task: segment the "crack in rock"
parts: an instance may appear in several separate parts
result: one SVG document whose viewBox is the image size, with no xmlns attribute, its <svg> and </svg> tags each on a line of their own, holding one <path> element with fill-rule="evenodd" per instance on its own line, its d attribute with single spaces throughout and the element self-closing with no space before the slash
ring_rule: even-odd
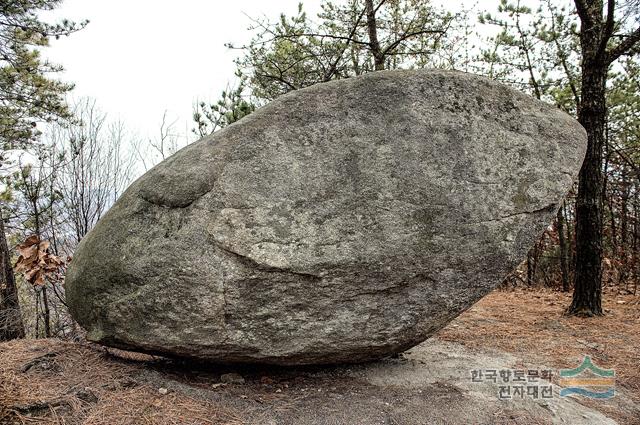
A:
<svg viewBox="0 0 640 425">
<path fill-rule="evenodd" d="M 307 272 L 301 272 L 290 269 L 276 267 L 262 263 L 247 255 L 239 253 L 222 245 L 218 242 L 214 242 L 214 245 L 224 252 L 227 253 L 243 262 L 247 262 L 258 270 L 271 273 L 287 273 L 315 280 L 322 280 L 322 276 Z"/>
<path fill-rule="evenodd" d="M 498 222 L 508 218 L 524 215 L 537 214 L 550 212 L 554 210 L 558 205 L 557 203 L 552 203 L 550 204 L 538 209 L 528 211 L 524 211 L 510 214 L 498 217 L 499 218 L 484 220 L 471 223 L 473 224 L 480 224 L 490 222 Z"/>
</svg>

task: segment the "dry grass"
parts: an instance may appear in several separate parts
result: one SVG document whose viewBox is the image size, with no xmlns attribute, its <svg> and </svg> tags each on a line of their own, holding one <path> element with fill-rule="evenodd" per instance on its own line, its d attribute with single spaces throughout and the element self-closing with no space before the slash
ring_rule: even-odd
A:
<svg viewBox="0 0 640 425">
<path fill-rule="evenodd" d="M 146 364 L 131 360 L 114 358 L 103 351 L 86 345 L 63 342 L 56 340 L 23 340 L 0 345 L 0 424 L 22 424 L 41 423 L 99 425 L 166 424 L 235 424 L 242 423 L 232 412 L 226 411 L 205 401 L 198 400 L 176 393 L 160 394 L 157 387 L 142 385 L 130 378 Z"/>
<path fill-rule="evenodd" d="M 635 403 L 640 405 L 640 305 L 638 296 L 618 294 L 615 290 L 606 291 L 603 298 L 604 316 L 589 318 L 568 317 L 562 314 L 571 301 L 571 294 L 546 289 L 495 290 L 464 313 L 438 334 L 441 339 L 459 342 L 471 347 L 493 348 L 511 353 L 531 364 L 541 364 L 558 369 L 576 367 L 585 355 L 589 355 L 599 367 L 616 370 L 616 388 Z M 617 419 L 622 423 L 640 424 L 640 411 L 636 408 L 629 409 L 622 404 L 621 397 L 606 402 L 582 399 L 578 401 Z"/>
</svg>

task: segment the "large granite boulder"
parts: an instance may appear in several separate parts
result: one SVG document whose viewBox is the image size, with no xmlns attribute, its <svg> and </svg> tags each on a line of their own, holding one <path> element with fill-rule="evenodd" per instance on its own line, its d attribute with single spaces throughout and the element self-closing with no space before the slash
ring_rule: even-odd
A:
<svg viewBox="0 0 640 425">
<path fill-rule="evenodd" d="M 579 124 L 560 110 L 485 78 L 456 71 L 380 71 L 360 77 L 321 84 L 282 96 L 240 122 L 182 149 L 137 180 L 80 244 L 67 275 L 66 290 L 69 309 L 92 341 L 115 347 L 223 362 L 255 362 L 287 365 L 361 361 L 399 352 L 423 341 L 495 287 L 522 260 L 531 244 L 551 222 L 558 205 L 576 177 L 586 149 L 586 134 Z"/>
</svg>

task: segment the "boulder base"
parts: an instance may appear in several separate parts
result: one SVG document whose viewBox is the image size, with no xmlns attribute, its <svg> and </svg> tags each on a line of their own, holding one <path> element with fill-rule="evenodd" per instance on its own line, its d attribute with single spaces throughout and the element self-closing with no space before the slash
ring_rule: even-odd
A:
<svg viewBox="0 0 640 425">
<path fill-rule="evenodd" d="M 586 150 L 586 134 L 577 122 L 559 110 L 488 79 L 453 71 L 387 71 L 323 84 L 289 93 L 231 126 L 182 149 L 137 180 L 81 243 L 67 273 L 67 300 L 74 318 L 88 331 L 87 339 L 106 345 L 167 355 L 194 357 L 219 362 L 245 362 L 289 365 L 364 361 L 399 352 L 425 340 L 492 289 L 522 260 L 528 249 L 550 221 L 577 174 Z"/>
</svg>

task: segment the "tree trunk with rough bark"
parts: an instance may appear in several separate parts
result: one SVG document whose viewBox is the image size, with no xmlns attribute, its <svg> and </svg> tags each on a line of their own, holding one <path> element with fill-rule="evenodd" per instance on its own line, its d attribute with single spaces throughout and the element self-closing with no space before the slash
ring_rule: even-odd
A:
<svg viewBox="0 0 640 425">
<path fill-rule="evenodd" d="M 564 210 L 564 202 L 563 205 L 558 211 L 557 216 L 557 227 L 559 242 L 560 260 L 561 272 L 562 286 L 562 290 L 565 292 L 569 291 L 569 280 L 567 258 L 567 245 L 565 233 Z"/>
<path fill-rule="evenodd" d="M 0 341 L 5 341 L 24 337 L 25 333 L 19 303 L 17 287 L 12 267 L 9 249 L 5 234 L 4 223 L 1 210 L 0 212 Z"/>
<path fill-rule="evenodd" d="M 578 193 L 576 200 L 576 266 L 574 280 L 573 300 L 567 312 L 568 314 L 589 316 L 602 315 L 601 293 L 602 289 L 602 269 L 601 265 L 602 255 L 603 196 L 603 154 L 606 111 L 605 88 L 607 72 L 609 65 L 601 52 L 602 30 L 602 2 L 592 2 L 581 14 L 581 25 L 580 36 L 583 60 L 582 67 L 581 99 L 578 110 L 578 120 L 586 130 L 588 138 L 587 153 L 579 175 Z"/>
<path fill-rule="evenodd" d="M 369 40 L 369 47 L 374 59 L 374 68 L 376 71 L 385 69 L 385 57 L 382 51 L 377 34 L 377 26 L 375 14 L 376 10 L 374 9 L 373 0 L 365 0 L 365 7 Z"/>
<path fill-rule="evenodd" d="M 43 287 L 42 290 L 43 303 L 44 327 L 45 337 L 47 338 L 51 337 L 50 315 L 50 311 L 47 291 L 46 287 Z"/>
<path fill-rule="evenodd" d="M 640 43 L 640 27 L 627 34 L 619 34 L 621 24 L 615 20 L 615 10 L 626 6 L 616 5 L 616 0 L 607 0 L 605 16 L 603 0 L 574 0 L 581 24 L 579 35 L 582 54 L 581 96 L 578 106 L 578 120 L 587 131 L 588 141 L 586 157 L 579 175 L 579 184 L 576 202 L 576 267 L 573 300 L 567 311 L 567 314 L 589 316 L 602 315 L 602 266 L 603 182 L 603 148 L 605 144 L 606 116 L 606 86 L 607 72 L 610 65 L 621 56 L 635 51 Z"/>
</svg>

